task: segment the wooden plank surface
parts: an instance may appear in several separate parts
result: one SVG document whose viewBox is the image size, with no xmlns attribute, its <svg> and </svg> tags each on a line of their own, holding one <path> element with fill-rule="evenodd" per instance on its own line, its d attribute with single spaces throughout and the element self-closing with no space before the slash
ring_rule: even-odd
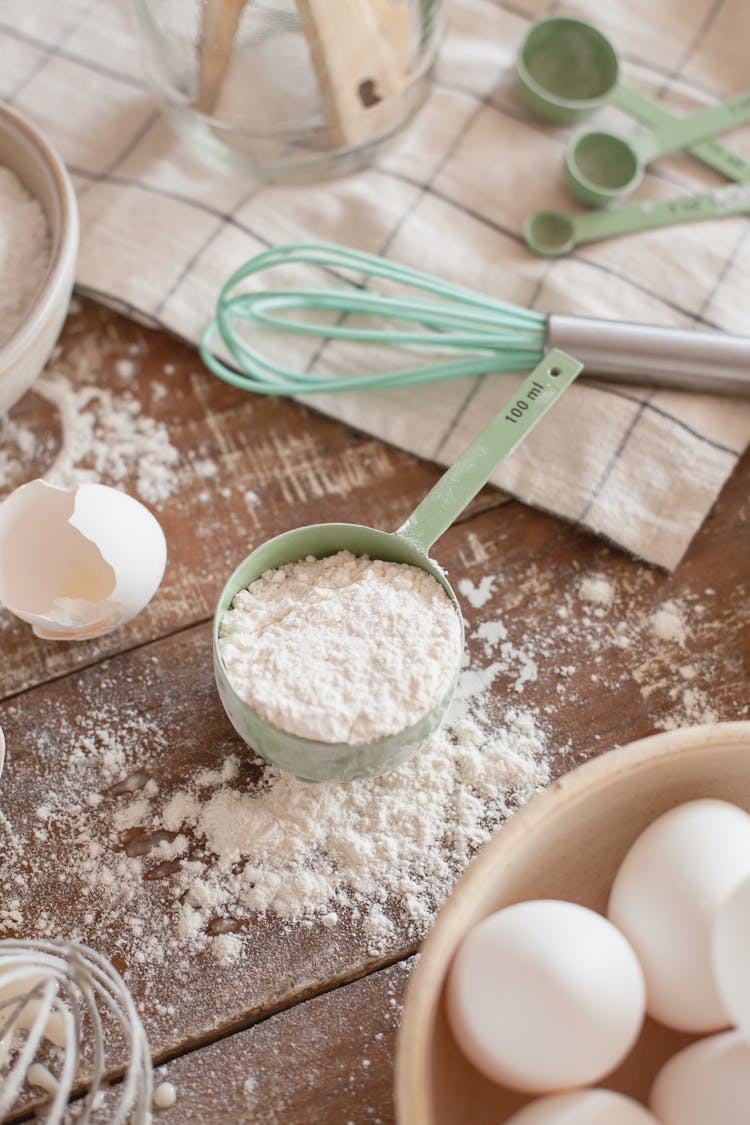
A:
<svg viewBox="0 0 750 1125">
<path fill-rule="evenodd" d="M 394 1119 L 393 1058 L 405 993 L 416 958 L 409 958 L 348 985 L 326 992 L 208 1046 L 177 1057 L 154 1070 L 154 1083 L 171 1082 L 177 1094 L 174 1106 L 160 1111 L 154 1118 L 161 1125 L 218 1121 L 247 1125 L 261 1121 L 266 1125 L 384 1125 Z M 111 1093 L 104 1108 L 115 1099 Z"/>
<path fill-rule="evenodd" d="M 340 1075 L 362 1065 L 362 1045 L 332 1009 L 361 1013 L 364 1038 L 387 1019 L 384 964 L 410 956 L 423 932 L 391 899 L 384 906 L 393 928 L 375 951 L 363 926 L 363 907 L 337 909 L 336 925 L 323 924 L 323 909 L 304 917 L 263 914 L 230 902 L 229 921 L 241 951 L 230 965 L 216 956 L 221 928 L 186 936 L 181 865 L 197 859 L 210 871 L 215 862 L 190 828 L 181 854 L 163 861 L 176 833 L 163 831 L 164 809 L 186 789 L 205 802 L 219 786 L 253 796 L 278 783 L 238 740 L 222 711 L 212 681 L 209 615 L 227 574 L 252 547 L 277 532 L 301 523 L 337 518 L 394 528 L 436 479 L 437 469 L 355 433 L 297 404 L 242 395 L 199 372 L 194 351 L 85 302 L 70 318 L 55 368 L 79 388 L 96 381 L 117 396 L 133 396 L 166 430 L 179 455 L 172 494 L 155 508 L 166 530 L 171 558 L 165 582 L 151 606 L 132 625 L 102 640 L 76 645 L 39 642 L 24 625 L 3 614 L 0 722 L 7 734 L 9 757 L 0 792 L 0 935 L 78 936 L 114 959 L 137 998 L 156 1058 L 172 1056 L 258 1023 L 186 1058 L 179 1074 L 192 1075 L 190 1060 L 211 1059 L 187 1081 L 187 1102 L 210 1107 L 216 1092 L 235 1085 L 244 1035 L 252 1035 L 254 1064 L 266 1077 L 261 1120 L 312 1120 L 310 1106 L 331 1106 L 329 1121 L 390 1119 L 393 1110 L 381 1087 L 393 1039 L 383 1047 L 377 1100 L 356 1083 L 347 1095 Z M 664 575 L 567 524 L 486 490 L 434 552 L 462 594 L 470 659 L 466 682 L 485 682 L 499 731 L 510 709 L 523 712 L 536 735 L 549 778 L 597 753 L 665 727 L 748 716 L 750 508 L 750 456 L 745 457 L 675 576 Z M 300 1083 L 287 1106 L 279 1090 L 285 1072 L 269 1029 L 282 1019 L 301 1036 L 313 1011 L 316 1040 L 326 1058 L 341 1050 L 341 1072 L 322 1067 L 307 1102 Z M 30 395 L 13 411 L 12 424 L 37 433 L 37 463 L 11 466 L 6 487 L 43 470 L 60 440 L 55 411 L 37 395 Z M 237 773 L 201 790 L 203 771 L 220 771 L 229 755 L 237 755 Z M 117 894 L 87 880 L 91 871 L 111 870 Z M 9 457 L 19 448 L 15 430 L 5 434 Z M 119 484 L 133 489 L 135 470 Z M 341 786 L 341 808 L 352 795 Z M 326 812 L 334 823 L 337 797 Z M 403 783 L 419 787 L 419 772 Z"/>
<path fill-rule="evenodd" d="M 155 1081 L 169 1080 L 178 1092 L 178 1101 L 172 1110 L 159 1115 L 161 1125 L 178 1125 L 182 1122 L 217 1120 L 245 1123 L 264 1121 L 272 1125 L 328 1125 L 335 1122 L 350 1122 L 355 1125 L 384 1123 L 393 1119 L 393 1084 L 392 1063 L 400 1014 L 413 962 L 412 958 L 292 1008 L 248 1030 L 176 1060 L 155 1074 Z"/>
</svg>

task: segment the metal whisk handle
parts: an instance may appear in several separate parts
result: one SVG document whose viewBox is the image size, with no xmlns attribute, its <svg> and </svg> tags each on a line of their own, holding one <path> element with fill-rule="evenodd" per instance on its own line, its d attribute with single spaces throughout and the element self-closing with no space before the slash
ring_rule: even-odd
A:
<svg viewBox="0 0 750 1125">
<path fill-rule="evenodd" d="M 623 323 L 601 319 L 553 314 L 548 317 L 546 346 L 560 348 L 573 354 L 583 362 L 586 376 L 598 375 L 620 381 L 653 385 L 676 390 L 687 390 L 738 397 L 750 397 L 750 337 L 675 328 Z"/>
</svg>

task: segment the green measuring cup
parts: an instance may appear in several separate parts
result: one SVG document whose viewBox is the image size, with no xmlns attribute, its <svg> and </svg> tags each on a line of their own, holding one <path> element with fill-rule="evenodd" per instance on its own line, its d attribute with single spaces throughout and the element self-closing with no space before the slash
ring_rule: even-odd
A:
<svg viewBox="0 0 750 1125">
<path fill-rule="evenodd" d="M 635 189 L 642 180 L 646 164 L 657 157 L 683 148 L 692 141 L 719 132 L 725 131 L 750 120 L 750 91 L 745 91 L 714 106 L 629 138 L 604 130 L 587 131 L 572 138 L 567 147 L 565 157 L 565 176 L 567 185 L 574 196 L 587 205 L 604 206 L 620 200 Z"/>
<path fill-rule="evenodd" d="M 419 750 L 440 725 L 448 709 L 458 677 L 458 664 L 450 688 L 442 700 L 408 729 L 373 741 L 354 745 L 316 741 L 291 734 L 262 718 L 235 690 L 228 677 L 219 648 L 219 627 L 236 594 L 265 572 L 311 555 L 322 558 L 344 550 L 382 560 L 410 564 L 428 572 L 443 586 L 461 618 L 460 605 L 441 567 L 428 556 L 428 551 L 488 480 L 497 465 L 512 452 L 580 372 L 582 365 L 561 350 L 552 349 L 513 396 L 445 474 L 395 533 L 388 533 L 362 525 L 337 523 L 306 526 L 276 536 L 251 553 L 231 575 L 219 598 L 213 625 L 213 664 L 218 691 L 228 717 L 243 740 L 268 761 L 305 779 L 342 781 L 379 774 L 399 766 Z"/>
<path fill-rule="evenodd" d="M 589 22 L 569 17 L 552 16 L 538 21 L 529 28 L 518 49 L 516 60 L 517 87 L 522 100 L 541 118 L 555 123 L 572 124 L 578 123 L 606 104 L 612 104 L 648 126 L 659 126 L 681 120 L 658 102 L 621 80 L 618 55 L 610 40 Z M 704 140 L 688 146 L 691 153 L 728 178 L 741 182 L 750 180 L 750 162 L 716 140 Z"/>
<path fill-rule="evenodd" d="M 646 201 L 609 210 L 571 214 L 548 211 L 537 212 L 525 220 L 522 235 L 530 249 L 543 256 L 560 256 L 569 252 L 578 244 L 596 241 L 644 230 L 750 212 L 750 184 L 730 185 L 714 191 L 679 197 L 667 200 Z"/>
</svg>

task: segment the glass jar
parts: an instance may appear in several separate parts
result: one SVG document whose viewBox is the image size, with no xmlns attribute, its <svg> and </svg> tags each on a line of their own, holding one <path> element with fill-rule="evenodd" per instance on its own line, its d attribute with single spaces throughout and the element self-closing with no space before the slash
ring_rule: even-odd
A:
<svg viewBox="0 0 750 1125">
<path fill-rule="evenodd" d="M 159 104 L 177 132 L 209 159 L 272 179 L 302 179 L 342 173 L 362 165 L 384 141 L 407 122 L 426 98 L 439 35 L 441 0 L 132 0 L 147 74 Z"/>
</svg>

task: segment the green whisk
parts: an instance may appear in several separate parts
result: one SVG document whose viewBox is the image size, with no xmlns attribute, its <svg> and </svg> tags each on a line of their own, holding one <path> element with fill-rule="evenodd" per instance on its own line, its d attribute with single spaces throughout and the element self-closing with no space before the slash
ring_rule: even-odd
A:
<svg viewBox="0 0 750 1125">
<path fill-rule="evenodd" d="M 233 386 L 263 394 L 300 395 L 398 387 L 486 374 L 529 370 L 541 361 L 544 352 L 555 346 L 578 357 L 588 374 L 625 381 L 745 397 L 750 396 L 750 338 L 717 333 L 631 324 L 558 314 L 548 316 L 501 301 L 381 257 L 334 244 L 313 242 L 284 245 L 258 254 L 233 273 L 221 290 L 214 318 L 203 332 L 199 350 L 205 364 L 214 374 Z M 426 362 L 384 371 L 357 370 L 340 376 L 322 376 L 311 371 L 291 370 L 261 353 L 253 341 L 253 327 L 272 332 L 375 345 L 399 346 L 434 353 Z M 300 263 L 339 273 L 343 270 L 396 283 L 410 291 L 406 296 L 380 294 L 355 281 L 348 287 L 295 287 L 239 291 L 242 282 L 266 269 Z M 338 314 L 335 323 L 326 324 L 303 318 L 321 312 Z M 212 350 L 218 334 L 231 359 L 225 364 Z M 452 353 L 450 358 L 433 358 L 436 351 Z M 349 313 L 358 317 L 355 324 L 344 323 Z"/>
</svg>

